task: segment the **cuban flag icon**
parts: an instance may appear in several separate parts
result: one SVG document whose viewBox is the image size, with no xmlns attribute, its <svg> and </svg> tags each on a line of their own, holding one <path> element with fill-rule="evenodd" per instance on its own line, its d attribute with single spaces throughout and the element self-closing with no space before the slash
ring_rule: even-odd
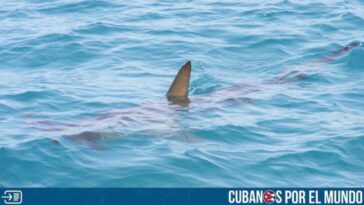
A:
<svg viewBox="0 0 364 205">
<path fill-rule="evenodd" d="M 275 192 L 271 190 L 268 190 L 264 192 L 263 195 L 263 200 L 265 203 L 269 203 L 270 204 L 275 202 Z"/>
</svg>

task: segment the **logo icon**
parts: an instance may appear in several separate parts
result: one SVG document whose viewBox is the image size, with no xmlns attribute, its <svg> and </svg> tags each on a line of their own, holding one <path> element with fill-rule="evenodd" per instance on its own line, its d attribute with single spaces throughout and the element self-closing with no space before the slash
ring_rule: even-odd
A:
<svg viewBox="0 0 364 205">
<path fill-rule="evenodd" d="M 264 192 L 263 195 L 263 201 L 266 203 L 270 204 L 275 202 L 275 192 L 271 190 L 268 190 Z"/>
<path fill-rule="evenodd" d="M 4 201 L 5 204 L 21 204 L 22 202 L 22 192 L 19 190 L 8 190 L 4 191 L 3 197 L 2 195 L 1 197 Z"/>
</svg>

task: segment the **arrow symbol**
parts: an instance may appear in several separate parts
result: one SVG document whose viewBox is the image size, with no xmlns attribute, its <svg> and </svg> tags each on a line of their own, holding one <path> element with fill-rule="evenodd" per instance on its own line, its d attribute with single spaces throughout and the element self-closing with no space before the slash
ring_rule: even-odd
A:
<svg viewBox="0 0 364 205">
<path fill-rule="evenodd" d="M 2 196 L 2 198 L 9 199 L 6 201 L 11 201 L 12 199 L 12 195 L 10 193 L 6 196 Z"/>
</svg>

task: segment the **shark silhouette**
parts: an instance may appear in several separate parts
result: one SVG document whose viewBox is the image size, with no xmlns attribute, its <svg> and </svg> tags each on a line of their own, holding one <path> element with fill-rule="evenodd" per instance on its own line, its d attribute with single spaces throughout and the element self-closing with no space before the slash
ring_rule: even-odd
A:
<svg viewBox="0 0 364 205">
<path fill-rule="evenodd" d="M 218 90 L 207 94 L 191 96 L 188 95 L 192 65 L 190 61 L 187 62 L 181 67 L 173 81 L 166 95 L 168 101 L 158 102 L 150 105 L 114 110 L 104 114 L 94 119 L 86 120 L 75 122 L 59 122 L 40 120 L 42 121 L 31 122 L 43 126 L 39 129 L 60 133 L 67 139 L 96 148 L 98 148 L 97 141 L 117 137 L 125 134 L 125 130 L 135 131 L 139 124 L 143 124 L 145 128 L 152 127 L 163 130 L 173 129 L 174 124 L 173 119 L 168 122 L 163 121 L 158 121 L 159 116 L 174 115 L 177 110 L 187 108 L 191 102 L 201 104 L 214 102 L 221 100 L 221 96 L 224 96 L 224 99 L 231 99 L 238 98 L 243 99 L 246 94 L 252 92 L 270 88 L 273 85 L 281 84 L 294 81 L 303 80 L 308 72 L 313 71 L 321 65 L 331 62 L 361 44 L 356 41 L 330 54 L 310 62 L 282 72 L 280 75 L 256 85 L 239 84 L 234 86 Z M 90 131 L 90 129 L 96 129 L 113 130 L 111 131 Z M 71 132 L 76 133 L 78 134 L 68 134 Z M 59 144 L 56 140 L 52 142 Z"/>
</svg>

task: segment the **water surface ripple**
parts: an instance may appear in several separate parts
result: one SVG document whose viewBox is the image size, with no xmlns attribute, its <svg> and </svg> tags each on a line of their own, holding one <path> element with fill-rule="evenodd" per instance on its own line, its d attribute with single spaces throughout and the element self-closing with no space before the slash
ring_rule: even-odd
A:
<svg viewBox="0 0 364 205">
<path fill-rule="evenodd" d="M 290 0 L 245 2 L 237 1 L 220 2 L 214 0 L 148 1 L 100 1 L 55 0 L 49 1 L 30 0 L 26 1 L 5 1 L 0 8 L 0 186 L 53 187 L 187 187 L 266 186 L 362 186 L 364 182 L 364 66 L 364 46 L 359 46 L 332 62 L 302 73 L 296 66 L 309 62 L 355 41 L 364 42 L 364 1 L 302 1 Z M 178 68 L 189 59 L 193 62 L 193 68 L 190 91 L 192 102 L 188 108 L 168 104 L 164 96 Z M 305 79 L 277 85 L 236 96 L 229 92 L 199 101 L 197 96 L 241 83 L 256 85 L 288 69 L 295 69 L 305 75 Z M 88 131 L 104 134 L 109 139 L 96 142 L 77 141 L 72 135 Z"/>
</svg>

